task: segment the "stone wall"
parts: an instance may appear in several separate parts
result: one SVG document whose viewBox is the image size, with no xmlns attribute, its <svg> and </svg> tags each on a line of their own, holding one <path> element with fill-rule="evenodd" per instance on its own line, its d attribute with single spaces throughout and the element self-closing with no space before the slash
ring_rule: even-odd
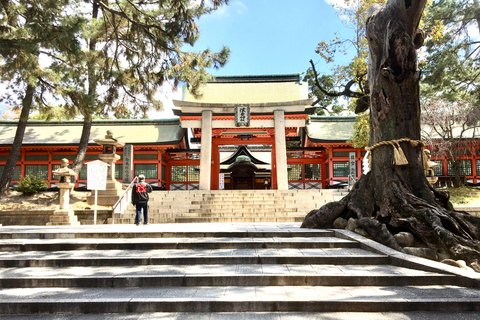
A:
<svg viewBox="0 0 480 320">
<path fill-rule="evenodd" d="M 4 226 L 19 225 L 30 225 L 45 226 L 50 220 L 50 216 L 53 215 L 53 210 L 0 210 L 0 224 Z"/>
<path fill-rule="evenodd" d="M 74 210 L 76 216 L 77 216 L 78 220 L 81 224 L 82 225 L 93 225 L 94 215 L 94 210 Z M 107 219 L 112 217 L 112 213 L 111 210 L 97 210 L 97 224 L 105 224 L 107 220 Z"/>
<path fill-rule="evenodd" d="M 0 210 L 0 225 L 9 226 L 17 225 L 22 226 L 32 225 L 39 226 L 45 226 L 50 220 L 50 216 L 53 215 L 53 210 Z M 94 210 L 75 210 L 75 214 L 78 218 L 78 221 L 83 225 L 93 224 Z M 107 218 L 111 218 L 112 214 L 110 210 L 97 210 L 97 224 L 104 224 L 107 220 Z"/>
</svg>

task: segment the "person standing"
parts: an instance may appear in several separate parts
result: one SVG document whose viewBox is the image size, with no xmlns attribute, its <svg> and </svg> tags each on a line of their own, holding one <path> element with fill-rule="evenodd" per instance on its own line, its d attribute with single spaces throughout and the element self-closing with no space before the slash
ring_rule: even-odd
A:
<svg viewBox="0 0 480 320">
<path fill-rule="evenodd" d="M 138 181 L 140 182 L 134 184 L 132 188 L 132 204 L 136 206 L 136 210 L 135 223 L 138 226 L 141 220 L 142 212 L 143 210 L 144 221 L 144 225 L 148 225 L 148 205 L 149 197 L 148 193 L 151 193 L 153 190 L 149 184 L 145 182 L 145 175 L 138 175 Z"/>
</svg>

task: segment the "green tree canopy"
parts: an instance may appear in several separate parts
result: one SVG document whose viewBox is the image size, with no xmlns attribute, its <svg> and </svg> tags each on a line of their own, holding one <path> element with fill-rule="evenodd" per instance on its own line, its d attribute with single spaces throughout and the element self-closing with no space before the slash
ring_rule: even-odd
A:
<svg viewBox="0 0 480 320">
<path fill-rule="evenodd" d="M 199 52 L 187 51 L 187 46 L 195 43 L 200 33 L 196 21 L 201 15 L 208 14 L 229 0 L 192 1 L 188 0 L 144 0 L 140 1 L 120 0 L 113 1 L 91 0 L 24 0 L 14 1 L 0 0 L 1 7 L 0 46 L 2 61 L 2 81 L 8 80 L 12 84 L 13 92 L 30 104 L 22 103 L 22 115 L 19 120 L 26 125 L 31 103 L 35 101 L 46 106 L 51 100 L 59 103 L 63 113 L 72 116 L 79 113 L 84 117 L 84 124 L 78 152 L 74 164 L 74 170 L 79 172 L 88 146 L 92 121 L 95 116 L 109 116 L 122 117 L 134 115 L 145 116 L 150 107 L 159 110 L 162 106 L 156 95 L 158 89 L 167 81 L 172 81 L 174 86 L 185 81 L 193 93 L 198 94 L 198 86 L 209 78 L 206 68 L 220 67 L 226 63 L 230 49 L 225 47 L 215 53 L 208 50 Z M 39 57 L 46 57 L 46 68 L 39 61 Z M 16 145 L 21 146 L 23 134 L 18 136 Z M 55 113 L 44 109 L 43 114 Z"/>
<path fill-rule="evenodd" d="M 136 114 L 145 114 L 151 107 L 159 111 L 163 105 L 155 96 L 158 89 L 168 80 L 172 80 L 175 86 L 182 81 L 188 83 L 190 89 L 194 94 L 198 94 L 198 86 L 209 78 L 205 69 L 209 67 L 219 67 L 226 63 L 230 51 L 224 47 L 219 53 L 213 53 L 209 50 L 198 52 L 185 52 L 184 45 L 193 45 L 198 38 L 199 32 L 195 19 L 216 9 L 229 0 L 218 0 L 194 2 L 187 0 L 150 0 L 135 2 L 128 0 L 104 1 L 93 0 L 78 2 L 80 6 L 72 8 L 77 14 L 88 18 L 80 36 L 81 41 L 86 44 L 82 55 L 65 56 L 66 63 L 60 62 L 56 65 L 63 75 L 64 88 L 67 99 L 66 108 L 75 108 L 84 116 L 84 124 L 78 152 L 72 168 L 77 172 L 81 170 L 89 139 L 93 114 L 111 114 L 121 117 L 131 111 Z"/>
<path fill-rule="evenodd" d="M 382 3 L 386 1 L 382 0 L 346 0 L 341 7 L 337 7 L 337 14 L 347 27 L 352 30 L 352 36 L 347 38 L 336 37 L 328 42 L 324 41 L 319 42 L 317 46 L 316 52 L 327 64 L 332 65 L 332 74 L 320 76 L 316 69 L 313 60 L 310 61 L 311 66 L 306 74 L 306 78 L 309 82 L 312 95 L 318 98 L 316 100 L 320 108 L 332 110 L 336 113 L 341 111 L 338 107 L 338 97 L 353 98 L 353 108 L 358 113 L 365 111 L 368 107 L 368 85 L 366 85 L 367 75 L 367 68 L 368 48 L 365 36 L 365 26 L 368 8 L 375 3 Z M 335 64 L 335 58 L 338 53 L 352 57 L 350 61 L 342 65 Z"/>
<path fill-rule="evenodd" d="M 428 37 L 426 44 L 427 54 L 426 59 L 421 65 L 423 74 L 422 89 L 424 97 L 430 99 L 442 98 L 451 101 L 459 101 L 463 100 L 472 101 L 478 106 L 480 102 L 478 85 L 480 81 L 480 42 L 478 38 L 480 27 L 480 6 L 478 0 L 435 0 L 428 10 L 425 19 L 425 29 Z"/>
<path fill-rule="evenodd" d="M 32 0 L 28 1 L 22 0 L 12 1 L 0 0 L 0 81 L 6 89 L 0 98 L 2 102 L 12 107 L 14 111 L 21 109 L 18 125 L 13 145 L 0 180 L 0 193 L 2 194 L 7 191 L 19 156 L 24 134 L 30 111 L 32 107 L 48 107 L 50 99 L 60 94 L 55 86 L 59 81 L 59 75 L 48 67 L 48 57 L 65 53 L 76 54 L 80 53 L 80 43 L 74 35 L 80 31 L 82 21 L 76 17 L 71 17 L 65 14 L 64 9 L 69 0 Z"/>
</svg>

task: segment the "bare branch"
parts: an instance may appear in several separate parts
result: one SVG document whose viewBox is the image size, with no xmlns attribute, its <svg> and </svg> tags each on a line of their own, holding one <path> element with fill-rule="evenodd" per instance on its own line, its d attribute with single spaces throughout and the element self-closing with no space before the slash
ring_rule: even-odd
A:
<svg viewBox="0 0 480 320">
<path fill-rule="evenodd" d="M 354 98 L 360 98 L 365 96 L 365 94 L 361 92 L 353 91 L 351 91 L 351 86 L 358 82 L 355 80 L 350 80 L 345 86 L 343 91 L 339 92 L 335 91 L 331 92 L 325 90 L 320 83 L 318 79 L 318 74 L 315 67 L 313 60 L 310 60 L 310 63 L 315 76 L 315 83 L 318 89 L 324 94 L 331 97 L 335 97 L 344 96 Z"/>
</svg>

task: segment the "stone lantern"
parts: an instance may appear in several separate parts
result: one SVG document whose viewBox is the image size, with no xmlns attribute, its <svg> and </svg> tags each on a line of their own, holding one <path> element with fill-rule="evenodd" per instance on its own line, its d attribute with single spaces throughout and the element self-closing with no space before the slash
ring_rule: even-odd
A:
<svg viewBox="0 0 480 320">
<path fill-rule="evenodd" d="M 73 210 L 70 210 L 69 207 L 70 193 L 76 183 L 73 182 L 77 175 L 74 171 L 68 168 L 68 159 L 62 159 L 61 168 L 58 169 L 52 172 L 54 175 L 59 176 L 59 182 L 55 184 L 60 190 L 60 202 L 59 209 L 54 211 L 54 215 L 50 217 L 50 222 L 46 225 L 77 225 L 81 224 L 77 220 L 77 218 L 74 214 Z"/>
<path fill-rule="evenodd" d="M 104 206 L 113 206 L 123 193 L 122 184 L 115 179 L 115 164 L 120 158 L 120 156 L 116 154 L 116 147 L 124 147 L 124 142 L 114 138 L 112 130 L 107 130 L 106 134 L 104 139 L 95 139 L 94 142 L 103 147 L 103 153 L 99 157 L 101 160 L 109 165 L 107 175 L 106 190 L 99 190 L 97 197 L 97 204 Z M 87 202 L 89 205 L 93 205 L 96 197 L 92 196 L 87 197 Z"/>
<path fill-rule="evenodd" d="M 438 167 L 440 164 L 436 163 L 437 162 L 430 161 L 431 155 L 430 150 L 426 149 L 424 149 L 424 157 L 425 155 L 427 161 L 426 162 L 425 175 L 428 181 L 432 186 L 438 181 L 438 177 L 435 177 L 434 170 L 434 168 Z"/>
</svg>

